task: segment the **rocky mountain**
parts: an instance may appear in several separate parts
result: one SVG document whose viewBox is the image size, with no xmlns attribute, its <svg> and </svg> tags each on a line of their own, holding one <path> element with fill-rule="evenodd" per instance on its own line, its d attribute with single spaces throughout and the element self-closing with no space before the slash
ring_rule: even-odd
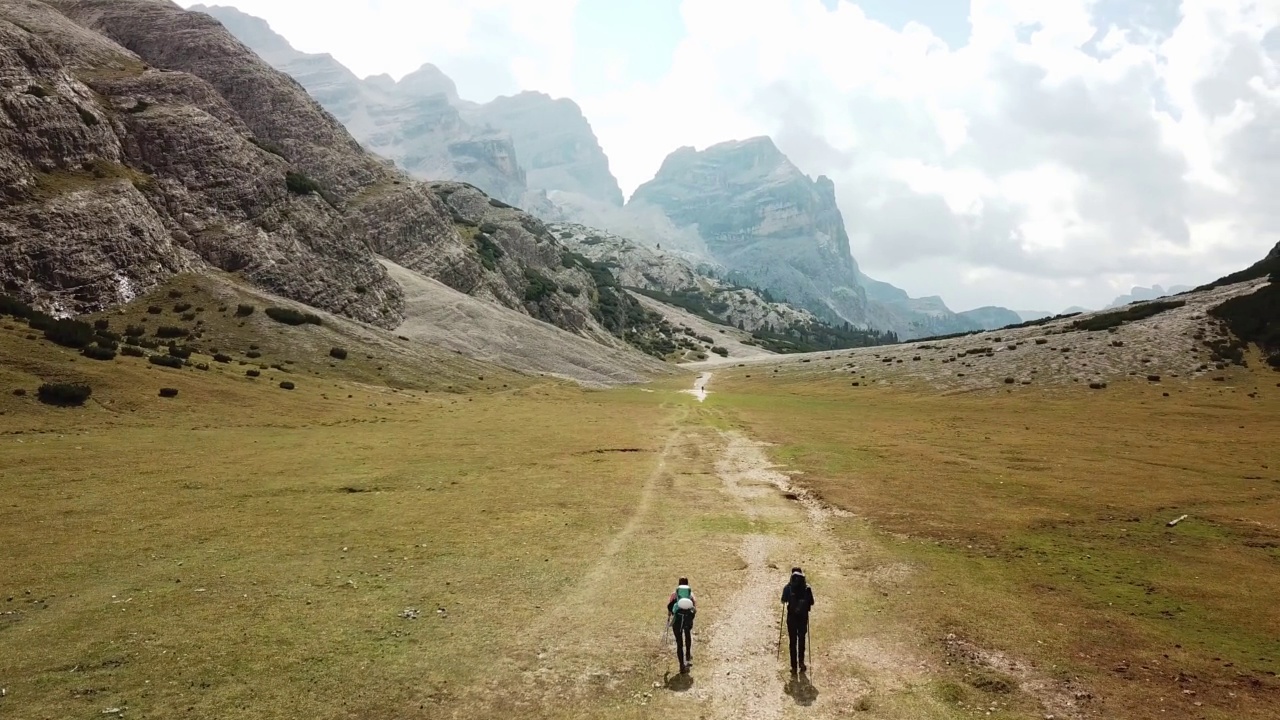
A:
<svg viewBox="0 0 1280 720">
<path fill-rule="evenodd" d="M 1109 309 L 1124 306 L 1135 302 L 1146 301 L 1177 294 L 1191 290 L 1190 286 L 1175 285 L 1167 290 L 1157 284 L 1149 288 L 1137 286 L 1133 287 L 1129 294 L 1119 296 L 1103 309 Z"/>
<path fill-rule="evenodd" d="M 404 292 L 378 261 L 379 255 L 459 290 L 607 344 L 619 346 L 625 341 L 660 355 L 667 329 L 607 275 L 570 257 L 540 221 L 465 184 L 416 182 L 363 149 L 298 83 L 266 64 L 208 15 L 182 10 L 163 0 L 0 0 L 0 259 L 0 284 L 5 292 L 54 313 L 83 313 L 125 302 L 176 273 L 214 268 L 237 274 L 260 288 L 312 306 L 388 328 L 404 320 Z"/>
<path fill-rule="evenodd" d="M 570 192 L 618 207 L 623 205 L 623 195 L 609 167 L 608 160 L 589 123 L 576 102 L 566 98 L 556 99 L 539 92 L 523 92 L 514 96 L 500 97 L 486 104 L 462 104 L 462 115 L 477 126 L 498 130 L 510 134 L 526 172 L 529 187 L 536 190 Z"/>
<path fill-rule="evenodd" d="M 678 227 L 696 230 L 711 257 L 728 269 L 733 280 L 765 289 L 833 323 L 892 330 L 904 339 L 980 329 L 979 325 L 950 311 L 939 298 L 910 298 L 904 291 L 863 275 L 852 257 L 842 215 L 836 204 L 834 183 L 823 175 L 813 180 L 800 171 L 766 136 L 718 144 L 701 151 L 686 146 L 668 156 L 653 180 L 639 187 L 626 208 L 641 213 L 656 207 Z"/>
<path fill-rule="evenodd" d="M 610 233 L 579 225 L 553 224 L 548 227 L 568 247 L 607 267 L 625 288 L 647 292 L 647 296 L 689 309 L 695 309 L 721 323 L 748 331 L 804 325 L 820 322 L 811 312 L 767 298 L 755 288 L 738 287 L 715 276 L 718 268 L 705 264 L 696 264 L 688 257 L 637 243 Z"/>
<path fill-rule="evenodd" d="M 196 5 L 191 10 L 202 11 L 222 22 L 235 36 L 275 67 L 294 77 L 368 149 L 391 159 L 418 178 L 466 181 L 493 196 L 550 218 L 553 209 L 544 196 L 546 191 L 567 191 L 621 207 L 622 195 L 604 153 L 581 110 L 571 99 L 554 99 L 542 93 L 527 92 L 481 104 L 460 100 L 455 83 L 430 63 L 397 81 L 386 75 L 360 79 L 330 55 L 299 53 L 263 20 L 230 7 Z"/>
<path fill-rule="evenodd" d="M 294 78 L 369 150 L 392 160 L 413 175 L 422 179 L 466 181 L 511 204 L 524 204 L 528 186 L 511 137 L 503 132 L 476 126 L 464 120 L 455 105 L 459 101 L 455 84 L 435 66 L 428 64 L 397 82 L 385 75 L 361 79 L 328 54 L 310 54 L 297 51 L 265 21 L 232 7 L 195 5 L 190 10 L 209 14 L 272 66 Z"/>
<path fill-rule="evenodd" d="M 1018 313 L 999 306 L 985 306 L 956 314 L 974 323 L 983 330 L 992 330 L 1020 323 L 1032 318 L 1024 318 Z"/>
</svg>

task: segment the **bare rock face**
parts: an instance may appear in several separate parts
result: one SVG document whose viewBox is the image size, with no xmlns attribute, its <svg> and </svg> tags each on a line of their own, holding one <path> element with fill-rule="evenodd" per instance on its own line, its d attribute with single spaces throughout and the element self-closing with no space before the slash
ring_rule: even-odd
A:
<svg viewBox="0 0 1280 720">
<path fill-rule="evenodd" d="M 328 54 L 310 54 L 297 51 L 263 20 L 230 7 L 195 5 L 190 10 L 210 15 L 271 65 L 294 78 L 355 137 L 371 151 L 393 161 L 417 178 L 435 180 L 455 180 L 467 182 L 508 203 L 521 203 L 528 189 L 511 137 L 502 132 L 474 127 L 465 120 L 454 105 L 459 102 L 455 84 L 434 65 L 426 65 L 397 82 L 385 75 L 361 79 Z"/>
<path fill-rule="evenodd" d="M 386 328 L 402 322 L 403 292 L 376 257 L 378 253 L 459 289 L 615 347 L 661 333 L 655 321 L 597 282 L 593 270 L 575 264 L 535 218 L 468 186 L 424 185 L 364 150 L 298 83 L 263 62 L 210 17 L 158 0 L 0 0 L 0 254 L 0 286 L 46 310 L 73 315 L 125 302 L 177 272 L 214 267 L 234 273 L 273 293 Z"/>
<path fill-rule="evenodd" d="M 258 116 L 258 131 L 216 87 L 190 71 L 194 64 L 158 54 L 144 59 L 99 32 L 112 27 L 125 29 L 120 38 L 144 51 L 165 45 L 149 41 L 149 34 L 176 35 L 209 51 L 210 73 L 236 73 L 249 86 L 257 62 L 227 35 L 210 37 L 190 15 L 169 4 L 142 0 L 107 3 L 3 0 L 0 21 L 0 168 L 6 200 L 0 214 L 0 281 L 6 290 L 59 313 L 84 312 L 123 302 L 174 273 L 210 265 L 241 274 L 259 286 L 318 307 L 389 327 L 399 321 L 400 293 L 359 237 L 348 234 L 343 214 L 319 194 L 289 192 L 285 174 L 303 171 L 335 191 L 354 191 L 362 179 L 387 173 L 340 132 L 294 85 L 275 77 L 281 110 L 312 110 L 293 127 L 306 131 L 308 120 L 331 150 L 281 134 L 273 141 L 299 156 L 295 162 L 262 149 L 274 124 Z M 341 163 L 331 161 L 347 149 Z"/>
<path fill-rule="evenodd" d="M 623 195 L 609 168 L 608 160 L 589 123 L 576 103 L 566 98 L 555 99 L 543 93 L 523 92 L 514 96 L 498 98 L 486 104 L 464 106 L 464 116 L 476 125 L 491 127 L 509 134 L 526 170 L 529 186 L 534 189 L 576 193 L 618 207 L 623 205 Z"/>
<path fill-rule="evenodd" d="M 710 257 L 728 269 L 730 280 L 769 291 L 831 323 L 890 331 L 905 339 L 979 329 L 978 323 L 951 312 L 939 298 L 910 298 L 900 289 L 864 276 L 852 256 L 843 218 L 836 203 L 834 183 L 823 175 L 813 180 L 800 171 L 766 136 L 751 139 L 718 144 L 700 152 L 687 146 L 668 156 L 654 179 L 638 188 L 626 208 L 634 214 L 657 208 L 679 227 L 694 229 L 702 237 Z"/>
<path fill-rule="evenodd" d="M 551 224 L 548 229 L 569 248 L 609 268 L 621 284 L 628 289 L 646 291 L 655 299 L 680 302 L 686 307 L 697 306 L 717 321 L 746 331 L 807 325 L 820 322 L 811 312 L 767 298 L 756 289 L 735 286 L 715 276 L 724 270 L 679 254 L 640 244 L 610 233 L 575 224 Z"/>
</svg>

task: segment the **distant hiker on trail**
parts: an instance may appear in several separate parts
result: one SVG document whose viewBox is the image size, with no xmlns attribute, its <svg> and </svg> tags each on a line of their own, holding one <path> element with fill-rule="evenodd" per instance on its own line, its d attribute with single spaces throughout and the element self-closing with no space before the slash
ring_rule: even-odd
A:
<svg viewBox="0 0 1280 720">
<path fill-rule="evenodd" d="M 680 578 L 676 589 L 670 596 L 667 603 L 668 623 L 675 635 L 680 672 L 685 674 L 692 663 L 691 640 L 691 631 L 696 611 L 696 601 L 687 578 Z"/>
<path fill-rule="evenodd" d="M 807 673 L 806 656 L 806 643 L 808 630 L 809 612 L 814 604 L 814 596 L 800 567 L 793 567 L 790 581 L 782 590 L 781 601 L 786 607 L 786 625 L 789 639 L 790 661 L 790 668 L 793 675 L 797 673 L 797 663 L 800 673 Z"/>
</svg>

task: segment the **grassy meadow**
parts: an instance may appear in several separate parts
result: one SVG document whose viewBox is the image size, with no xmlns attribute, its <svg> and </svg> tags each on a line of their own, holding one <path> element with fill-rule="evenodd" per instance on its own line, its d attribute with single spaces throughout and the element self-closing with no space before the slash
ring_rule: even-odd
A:
<svg viewBox="0 0 1280 720">
<path fill-rule="evenodd" d="M 1108 391 L 1064 390 L 971 393 L 958 395 L 849 387 L 847 381 L 777 376 L 762 380 L 738 370 L 717 376 L 709 402 L 755 438 L 771 443 L 776 460 L 803 473 L 801 480 L 827 502 L 850 511 L 880 539 L 879 546 L 908 568 L 873 601 L 880 620 L 933 644 L 947 660 L 973 655 L 977 647 L 1022 658 L 1047 676 L 1094 696 L 1084 702 L 1106 717 L 1268 718 L 1280 708 L 1280 605 L 1268 599 L 1280 596 L 1280 393 L 1274 372 L 1238 370 L 1225 382 L 1114 383 Z M 1190 517 L 1172 528 L 1166 523 L 1185 514 Z"/>
</svg>

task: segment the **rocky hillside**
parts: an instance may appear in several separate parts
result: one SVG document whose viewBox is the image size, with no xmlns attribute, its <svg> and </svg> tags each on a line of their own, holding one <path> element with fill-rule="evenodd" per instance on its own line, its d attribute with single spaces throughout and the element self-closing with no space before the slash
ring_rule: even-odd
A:
<svg viewBox="0 0 1280 720">
<path fill-rule="evenodd" d="M 1103 309 L 1121 307 L 1136 302 L 1147 301 L 1178 294 L 1193 289 L 1188 286 L 1176 285 L 1166 289 L 1157 284 L 1149 288 L 1136 286 L 1131 289 L 1130 293 L 1119 296 Z"/>
<path fill-rule="evenodd" d="M 368 149 L 393 161 L 418 178 L 438 180 L 461 180 L 475 185 L 491 195 L 512 204 L 523 204 L 528 187 L 511 138 L 507 133 L 479 128 L 464 120 L 455 106 L 458 97 L 455 84 L 436 67 L 428 64 L 397 82 L 385 75 L 361 79 L 328 54 L 310 54 L 296 51 L 285 38 L 274 32 L 265 21 L 232 7 L 195 5 L 190 10 L 206 13 L 221 22 L 229 31 L 271 65 L 293 77 Z"/>
<path fill-rule="evenodd" d="M 715 145 L 701 152 L 686 146 L 668 156 L 654 179 L 639 188 L 628 203 L 628 210 L 660 209 L 676 226 L 696 229 L 711 256 L 745 284 L 764 288 L 830 322 L 890 330 L 905 338 L 978 329 L 979 325 L 950 311 L 938 298 L 914 299 L 895 287 L 863 276 L 851 254 L 844 221 L 835 201 L 834 183 L 824 175 L 812 180 L 797 168 L 766 136 Z"/>
<path fill-rule="evenodd" d="M 721 323 L 747 331 L 803 325 L 820 322 L 811 312 L 767 298 L 757 289 L 735 286 L 713 275 L 718 268 L 706 265 L 695 266 L 689 258 L 637 243 L 610 233 L 575 224 L 550 224 L 550 231 L 570 248 L 607 267 L 625 288 L 647 292 L 647 296 L 689 309 L 695 309 Z"/>
<path fill-rule="evenodd" d="M 511 97 L 500 97 L 486 104 L 462 104 L 463 115 L 478 126 L 498 130 L 510 134 L 526 172 L 529 187 L 535 190 L 572 192 L 618 207 L 623 205 L 623 195 L 609 167 L 609 162 L 589 123 L 576 102 L 566 98 L 555 99 L 543 93 L 523 92 Z"/>
<path fill-rule="evenodd" d="M 126 302 L 178 272 L 215 268 L 239 274 L 265 291 L 389 329 L 404 321 L 403 289 L 387 275 L 375 252 L 460 290 L 558 325 L 578 335 L 617 345 L 623 338 L 645 349 L 664 334 L 660 318 L 647 312 L 598 269 L 578 265 L 537 220 L 467 186 L 417 183 L 365 150 L 292 79 L 267 65 L 208 15 L 185 11 L 163 0 L 0 0 L 0 174 L 5 198 L 0 214 L 0 283 L 7 292 L 55 313 L 80 313 Z"/>
<path fill-rule="evenodd" d="M 294 77 L 359 140 L 372 151 L 391 159 L 418 178 L 466 181 L 493 196 L 549 218 L 555 213 L 544 192 L 568 190 L 619 207 L 622 203 L 622 194 L 609 169 L 608 161 L 585 117 L 574 101 L 529 92 L 479 105 L 459 99 L 455 83 L 436 67 L 429 64 L 397 81 L 386 75 L 360 79 L 329 55 L 299 53 L 263 20 L 230 7 L 197 5 L 192 7 L 221 21 L 235 36 L 278 69 Z"/>
</svg>

